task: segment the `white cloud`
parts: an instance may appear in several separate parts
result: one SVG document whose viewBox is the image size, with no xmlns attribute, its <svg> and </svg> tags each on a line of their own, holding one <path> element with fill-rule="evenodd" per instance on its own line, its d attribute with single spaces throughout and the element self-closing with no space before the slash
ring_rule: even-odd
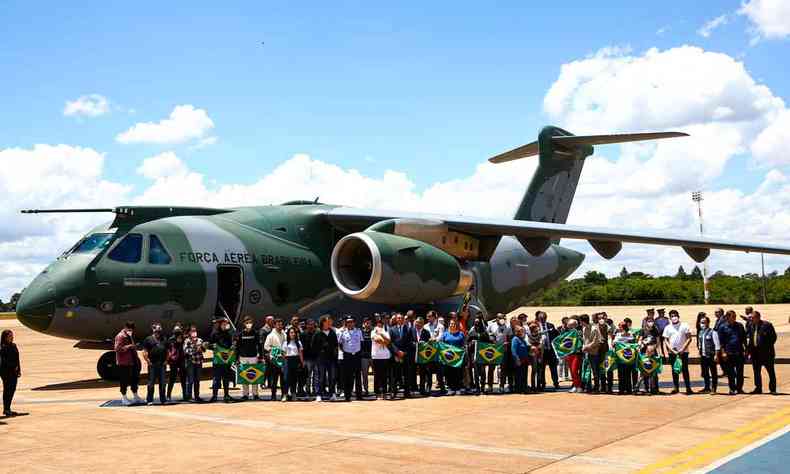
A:
<svg viewBox="0 0 790 474">
<path fill-rule="evenodd" d="M 117 135 L 116 140 L 121 143 L 127 144 L 134 143 L 176 144 L 203 138 L 210 130 L 214 128 L 214 124 L 204 109 L 196 109 L 193 105 L 177 105 L 167 119 L 161 119 L 158 123 L 148 122 L 137 123 L 129 129 Z"/>
<path fill-rule="evenodd" d="M 188 172 L 186 165 L 172 152 L 165 152 L 158 155 L 151 157 L 145 159 L 141 165 L 137 169 L 137 173 L 154 180 L 174 176 L 182 176 Z"/>
<path fill-rule="evenodd" d="M 729 22 L 729 15 L 723 14 L 707 22 L 700 28 L 697 31 L 698 34 L 706 38 L 710 37 L 713 31 L 718 28 L 725 25 Z"/>
<path fill-rule="evenodd" d="M 750 30 L 753 36 L 752 43 L 756 43 L 761 39 L 783 39 L 790 36 L 790 3 L 786 0 L 750 0 L 744 3 L 738 13 L 747 17 L 751 24 Z"/>
<path fill-rule="evenodd" d="M 110 104 L 107 98 L 98 94 L 91 94 L 89 95 L 84 95 L 73 101 L 67 101 L 63 111 L 64 116 L 91 117 L 97 117 L 106 114 L 110 112 Z"/>
<path fill-rule="evenodd" d="M 757 136 L 751 146 L 752 155 L 756 160 L 762 164 L 774 166 L 790 164 L 790 110 L 785 109 Z"/>
<path fill-rule="evenodd" d="M 210 136 L 200 140 L 196 144 L 191 146 L 190 149 L 195 150 L 201 149 L 215 144 L 218 142 L 219 138 L 216 136 Z"/>
<path fill-rule="evenodd" d="M 659 28 L 656 31 L 656 35 L 660 35 L 659 36 L 663 35 L 669 31 L 670 31 L 671 27 L 667 25 Z"/>
</svg>

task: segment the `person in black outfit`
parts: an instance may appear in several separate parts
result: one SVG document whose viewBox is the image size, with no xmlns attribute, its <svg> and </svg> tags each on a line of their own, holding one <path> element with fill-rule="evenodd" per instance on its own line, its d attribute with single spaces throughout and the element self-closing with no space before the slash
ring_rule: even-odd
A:
<svg viewBox="0 0 790 474">
<path fill-rule="evenodd" d="M 746 334 L 743 325 L 737 321 L 737 317 L 735 312 L 731 310 L 726 313 L 726 323 L 722 324 L 717 332 L 719 337 L 721 348 L 721 359 L 725 364 L 725 371 L 728 378 L 730 396 L 743 392 L 744 349 L 746 345 Z"/>
<path fill-rule="evenodd" d="M 216 402 L 220 385 L 222 385 L 224 396 L 224 400 L 226 403 L 234 401 L 229 394 L 229 386 L 232 372 L 230 364 L 213 364 L 212 371 L 212 393 L 211 402 Z M 222 318 L 218 327 L 213 330 L 210 336 L 211 349 L 216 351 L 219 346 L 228 349 L 233 348 L 234 338 L 234 333 L 231 328 L 229 320 Z"/>
<path fill-rule="evenodd" d="M 415 353 L 411 353 L 413 342 L 413 333 L 408 325 L 404 324 L 403 315 L 397 314 L 395 318 L 395 325 L 390 328 L 391 347 L 393 351 L 393 361 L 392 365 L 393 375 L 391 379 L 391 398 L 395 400 L 398 390 L 398 385 L 402 386 L 404 390 L 404 398 L 411 398 L 409 383 L 410 377 L 410 370 L 413 370 Z"/>
<path fill-rule="evenodd" d="M 19 352 L 17 346 L 13 341 L 14 337 L 13 332 L 9 329 L 5 329 L 0 336 L 0 377 L 3 383 L 3 416 L 16 416 L 19 414 L 11 410 L 11 403 L 16 390 L 18 380 L 21 376 L 21 369 Z"/>
<path fill-rule="evenodd" d="M 556 354 L 553 349 L 552 341 L 560 334 L 553 324 L 547 321 L 547 314 L 542 311 L 537 311 L 535 316 L 542 336 L 542 353 L 544 365 L 549 368 L 552 383 L 555 389 L 559 389 L 558 364 L 558 360 Z M 539 388 L 541 391 L 545 389 L 545 375 Z"/>
<path fill-rule="evenodd" d="M 325 315 L 320 318 L 319 323 L 320 329 L 314 333 L 312 344 L 312 348 L 317 356 L 317 376 L 314 377 L 315 384 L 314 388 L 316 397 L 316 401 L 321 401 L 323 397 L 331 397 L 330 400 L 336 399 L 335 393 L 338 353 L 338 341 L 337 334 L 332 325 L 332 319 L 330 315 Z"/>
<path fill-rule="evenodd" d="M 416 354 L 418 350 L 418 346 L 419 342 L 428 342 L 431 338 L 431 334 L 424 326 L 425 324 L 423 318 L 417 318 L 414 323 L 414 327 L 412 331 L 413 343 L 413 354 L 415 354 L 415 372 L 419 374 L 419 379 L 417 387 L 420 394 L 424 396 L 430 395 L 430 375 L 427 364 L 416 364 Z"/>
<path fill-rule="evenodd" d="M 182 327 L 180 323 L 176 323 L 173 329 L 173 333 L 167 342 L 167 350 L 166 361 L 169 368 L 169 373 L 167 389 L 167 400 L 172 402 L 172 391 L 175 385 L 177 376 L 182 389 L 182 400 L 187 401 L 191 399 L 190 394 L 187 390 L 186 385 L 187 382 L 186 373 L 184 347 L 184 336 Z"/>
<path fill-rule="evenodd" d="M 300 396 L 307 395 L 315 396 L 314 389 L 314 385 L 316 382 L 316 376 L 318 372 L 317 367 L 317 353 L 314 348 L 313 343 L 313 338 L 316 332 L 316 323 L 313 319 L 308 319 L 305 324 L 305 330 L 299 333 L 303 351 L 305 377 L 303 381 L 302 385 L 299 389 Z"/>
<path fill-rule="evenodd" d="M 158 385 L 160 403 L 164 405 L 166 401 L 165 365 L 167 352 L 167 342 L 162 334 L 162 327 L 160 323 L 154 322 L 151 327 L 153 334 L 145 339 L 143 343 L 144 353 L 144 358 L 148 366 L 147 401 L 148 405 L 153 404 L 155 383 Z"/>
<path fill-rule="evenodd" d="M 747 352 L 751 358 L 752 362 L 755 389 L 750 393 L 755 394 L 762 394 L 762 367 L 765 367 L 769 377 L 769 389 L 772 394 L 776 394 L 777 390 L 776 377 L 774 368 L 775 356 L 775 350 L 774 346 L 777 339 L 777 335 L 773 326 L 769 321 L 762 321 L 761 314 L 757 311 L 751 312 L 751 319 L 747 335 Z"/>
<path fill-rule="evenodd" d="M 259 339 L 258 334 L 254 328 L 254 321 L 250 316 L 246 316 L 243 321 L 242 329 L 236 335 L 235 345 L 238 355 L 239 364 L 256 364 L 263 361 L 263 350 Z M 259 400 L 259 385 L 242 384 L 242 400 L 249 400 L 250 391 L 252 391 L 253 400 Z"/>
</svg>

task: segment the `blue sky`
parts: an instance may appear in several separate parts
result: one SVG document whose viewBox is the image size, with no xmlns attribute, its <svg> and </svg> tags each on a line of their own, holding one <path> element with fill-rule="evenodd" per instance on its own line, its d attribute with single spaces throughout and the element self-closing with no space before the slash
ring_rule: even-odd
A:
<svg viewBox="0 0 790 474">
<path fill-rule="evenodd" d="M 689 45 L 742 61 L 751 79 L 768 87 L 774 97 L 788 101 L 790 94 L 784 58 L 790 57 L 787 36 L 766 34 L 753 45 L 755 21 L 738 13 L 741 1 L 547 2 L 406 2 L 377 7 L 368 2 L 302 2 L 298 4 L 161 2 L 138 2 L 133 4 L 12 2 L 4 5 L 0 49 L 0 149 L 31 149 L 36 143 L 89 148 L 103 154 L 100 179 L 133 187 L 124 197 L 135 200 L 152 182 L 137 171 L 145 158 L 172 151 L 184 166 L 201 175 L 208 187 L 229 184 L 253 185 L 297 153 L 379 180 L 388 169 L 406 174 L 418 193 L 440 182 L 467 179 L 487 156 L 533 140 L 541 126 L 552 121 L 543 102 L 565 64 L 591 57 L 604 48 L 619 48 L 638 58 L 652 47 L 662 51 Z M 178 104 L 205 110 L 215 126 L 205 135 L 218 138 L 212 146 L 196 147 L 195 140 L 175 144 L 121 143 L 115 137 L 137 123 L 163 121 Z M 768 168 L 752 161 L 747 142 L 706 185 L 748 193 L 763 182 Z M 91 93 L 108 98 L 109 111 L 97 117 L 63 115 L 65 103 Z M 727 20 L 707 37 L 699 33 L 704 24 L 723 14 Z M 32 270 L 49 258 L 44 253 L 25 260 Z M 620 151 L 616 148 L 600 149 L 601 156 L 617 161 Z M 526 187 L 530 176 L 513 175 L 519 189 Z M 774 168 L 786 173 L 785 163 Z"/>
<path fill-rule="evenodd" d="M 113 136 L 137 121 L 159 120 L 177 104 L 190 103 L 209 111 L 221 141 L 216 146 L 187 153 L 190 165 L 222 180 L 246 181 L 299 151 L 375 175 L 384 167 L 421 171 L 413 177 L 423 187 L 437 180 L 462 175 L 491 153 L 531 140 L 547 119 L 541 110 L 543 95 L 557 76 L 560 65 L 609 45 L 628 45 L 636 51 L 691 43 L 735 56 L 746 54 L 748 69 L 781 96 L 789 96 L 782 63 L 774 60 L 788 50 L 785 42 L 748 46 L 742 18 L 706 40 L 695 32 L 703 23 L 721 12 L 737 9 L 737 2 L 608 2 L 606 7 L 587 2 L 562 2 L 562 8 L 539 2 L 503 2 L 496 7 L 454 2 L 415 2 L 389 7 L 371 7 L 369 2 L 316 2 L 302 6 L 265 5 L 253 2 L 235 7 L 144 2 L 126 5 L 51 3 L 47 8 L 25 2 L 7 7 L 0 59 L 4 72 L 0 77 L 0 101 L 5 111 L 0 117 L 0 145 L 24 147 L 44 142 L 90 145 L 107 153 L 107 176 L 139 183 L 133 171 L 138 161 L 162 147 L 129 147 L 114 143 Z M 105 119 L 76 121 L 60 114 L 64 102 L 95 91 L 134 113 L 114 113 Z"/>
</svg>

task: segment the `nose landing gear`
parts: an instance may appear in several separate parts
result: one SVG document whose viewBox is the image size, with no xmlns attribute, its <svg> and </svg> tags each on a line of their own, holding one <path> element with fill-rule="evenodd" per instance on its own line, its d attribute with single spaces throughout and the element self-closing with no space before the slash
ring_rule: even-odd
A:
<svg viewBox="0 0 790 474">
<path fill-rule="evenodd" d="M 97 363 L 97 371 L 100 378 L 109 381 L 117 381 L 119 378 L 118 373 L 118 369 L 116 361 L 116 355 L 114 351 L 104 352 Z"/>
</svg>

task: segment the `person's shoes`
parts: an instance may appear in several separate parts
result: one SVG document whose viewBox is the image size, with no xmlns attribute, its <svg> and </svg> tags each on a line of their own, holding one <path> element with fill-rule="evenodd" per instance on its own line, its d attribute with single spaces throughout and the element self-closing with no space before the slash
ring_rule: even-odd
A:
<svg viewBox="0 0 790 474">
<path fill-rule="evenodd" d="M 685 392 L 686 395 L 692 395 L 693 393 L 694 392 L 690 389 L 687 389 Z"/>
<path fill-rule="evenodd" d="M 123 395 L 121 400 L 122 406 L 129 406 L 133 404 L 133 402 L 125 395 Z"/>
<path fill-rule="evenodd" d="M 132 400 L 134 404 L 142 404 L 144 403 L 143 399 L 139 397 L 137 393 L 133 393 L 133 400 Z"/>
<path fill-rule="evenodd" d="M 246 401 L 249 400 L 249 396 L 247 395 L 243 395 L 241 398 L 242 401 Z"/>
<path fill-rule="evenodd" d="M 281 399 L 281 402 L 286 402 L 288 401 L 288 397 L 287 396 L 283 396 Z"/>
<path fill-rule="evenodd" d="M 260 399 L 259 395 L 253 395 L 253 399 L 254 401 L 258 401 Z"/>
<path fill-rule="evenodd" d="M 711 391 L 710 388 L 706 387 L 698 391 L 697 393 L 709 393 Z"/>
<path fill-rule="evenodd" d="M 755 389 L 748 393 L 751 394 L 762 394 L 762 390 L 760 389 Z"/>
<path fill-rule="evenodd" d="M 553 385 L 555 390 L 559 389 L 560 387 L 559 383 L 554 383 Z"/>
<path fill-rule="evenodd" d="M 770 393 L 772 395 L 778 395 L 778 394 L 777 390 L 771 390 Z"/>
<path fill-rule="evenodd" d="M 679 393 L 679 389 L 675 388 L 676 389 L 673 389 L 670 393 L 674 395 L 674 394 L 678 394 Z"/>
<path fill-rule="evenodd" d="M 191 400 L 194 403 L 200 404 L 205 403 L 205 400 L 199 397 L 197 397 Z"/>
<path fill-rule="evenodd" d="M 315 397 L 315 401 L 317 402 L 321 402 L 322 401 L 322 397 L 319 395 Z"/>
<path fill-rule="evenodd" d="M 569 390 L 569 393 L 575 393 L 577 392 L 577 388 L 575 386 L 573 387 Z"/>
<path fill-rule="evenodd" d="M 331 398 L 330 396 L 330 401 L 337 401 L 337 396 L 334 394 L 332 394 Z"/>
<path fill-rule="evenodd" d="M 729 393 L 729 395 L 736 395 L 737 393 L 738 392 L 734 390 L 730 390 Z"/>
<path fill-rule="evenodd" d="M 230 403 L 234 400 L 229 395 L 225 395 L 223 398 L 224 403 Z"/>
<path fill-rule="evenodd" d="M 738 392 L 736 393 L 741 394 L 745 394 L 744 390 L 742 389 L 740 389 L 736 391 Z"/>
</svg>

